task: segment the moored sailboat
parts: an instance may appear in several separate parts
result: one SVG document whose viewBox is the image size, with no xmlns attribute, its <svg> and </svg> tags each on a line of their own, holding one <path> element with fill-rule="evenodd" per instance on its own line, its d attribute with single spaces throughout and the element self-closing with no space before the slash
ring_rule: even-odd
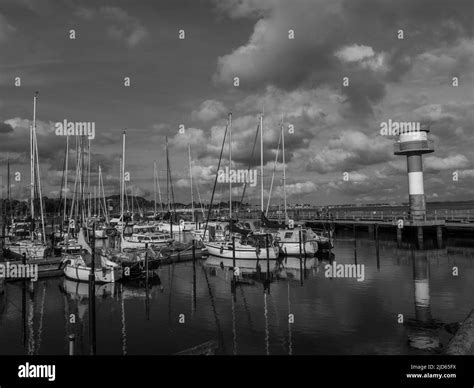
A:
<svg viewBox="0 0 474 388">
<path fill-rule="evenodd" d="M 206 241 L 206 232 L 204 232 L 203 240 L 204 244 L 208 251 L 209 255 L 223 259 L 233 260 L 240 260 L 236 266 L 250 266 L 252 269 L 258 267 L 259 261 L 268 260 L 268 267 L 274 268 L 278 257 L 278 249 L 274 244 L 270 234 L 266 233 L 253 233 L 249 235 L 246 233 L 234 235 L 235 228 L 232 211 L 232 180 L 229 180 L 229 233 L 224 240 L 216 241 Z M 229 168 L 232 168 L 232 114 L 229 112 L 227 129 L 229 130 Z M 261 266 L 265 271 L 267 266 Z M 261 124 L 263 119 L 261 115 Z"/>
<path fill-rule="evenodd" d="M 117 281 L 122 278 L 123 272 L 121 265 L 110 260 L 106 256 L 102 254 L 97 255 L 93 254 L 92 250 L 85 240 L 83 228 L 81 227 L 78 238 L 78 243 L 82 246 L 83 250 L 81 254 L 77 255 L 65 255 L 63 262 L 63 270 L 66 277 L 72 280 L 88 282 L 92 271 L 92 260 L 95 260 L 94 265 L 94 274 L 95 282 L 100 283 L 108 283 Z"/>
<path fill-rule="evenodd" d="M 46 241 L 45 227 L 43 209 L 43 201 L 41 187 L 39 164 L 38 149 L 36 131 L 36 109 L 38 93 L 37 91 L 34 96 L 33 117 L 33 123 L 30 127 L 30 216 L 31 226 L 29 239 L 24 238 L 17 240 L 10 237 L 10 241 L 6 243 L 6 249 L 15 256 L 26 256 L 27 260 L 35 260 L 44 259 L 47 255 L 49 250 Z M 36 231 L 36 212 L 35 203 L 39 205 L 39 217 L 40 231 Z"/>
</svg>

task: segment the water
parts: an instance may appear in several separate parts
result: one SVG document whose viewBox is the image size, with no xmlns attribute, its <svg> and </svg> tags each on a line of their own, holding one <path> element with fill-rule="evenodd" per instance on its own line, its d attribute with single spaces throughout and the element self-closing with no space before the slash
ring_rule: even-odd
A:
<svg viewBox="0 0 474 388">
<path fill-rule="evenodd" d="M 287 262 L 287 267 L 280 270 L 270 288 L 270 294 L 265 294 L 262 281 L 237 287 L 234 299 L 231 290 L 232 273 L 227 268 L 208 264 L 205 260 L 196 263 L 194 272 L 192 261 L 163 266 L 159 270 L 160 284 L 153 284 L 149 292 L 148 309 L 145 288 L 139 284 L 110 284 L 96 288 L 97 354 L 173 354 L 211 340 L 218 341 L 218 354 L 431 354 L 441 352 L 450 337 L 443 325 L 462 321 L 474 306 L 474 248 L 451 247 L 441 250 L 419 251 L 399 250 L 393 241 L 380 241 L 379 261 L 376 256 L 375 241 L 360 238 L 357 243 L 357 264 L 365 264 L 365 280 L 325 278 L 326 260 L 309 261 L 302 277 L 299 261 L 294 259 Z M 22 354 L 65 355 L 68 351 L 68 334 L 76 334 L 76 354 L 89 354 L 88 317 L 88 286 L 61 278 L 49 278 L 26 286 L 26 305 L 23 313 L 22 300 L 23 282 L 7 283 L 0 299 L 0 354 Z M 354 244 L 348 237 L 335 240 L 334 258 L 337 263 L 354 263 Z M 453 276 L 453 266 L 458 268 L 458 276 Z M 294 314 L 294 323 L 289 323 L 289 314 Z M 399 314 L 403 314 L 403 323 L 398 323 Z M 196 280 L 194 293 L 193 276 Z"/>
</svg>

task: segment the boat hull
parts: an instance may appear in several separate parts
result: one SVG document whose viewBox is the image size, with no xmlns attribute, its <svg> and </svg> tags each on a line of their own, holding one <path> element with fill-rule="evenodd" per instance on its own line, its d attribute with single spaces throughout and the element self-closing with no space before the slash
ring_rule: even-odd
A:
<svg viewBox="0 0 474 388">
<path fill-rule="evenodd" d="M 238 268 L 240 273 L 267 273 L 267 259 L 262 259 L 256 260 L 258 259 L 235 259 L 235 267 Z M 233 259 L 225 258 L 223 257 L 209 256 L 206 260 L 206 265 L 213 266 L 218 266 L 226 268 L 233 268 Z M 271 273 L 278 265 L 278 261 L 275 259 L 268 259 L 268 268 Z"/>
<path fill-rule="evenodd" d="M 172 241 L 173 240 L 157 241 L 153 241 L 146 243 L 135 241 L 131 241 L 126 239 L 122 239 L 121 242 L 121 249 L 145 249 L 148 244 L 148 247 L 158 247 L 156 248 L 164 247 L 168 246 Z"/>
<path fill-rule="evenodd" d="M 265 248 L 260 250 L 258 253 L 255 247 L 236 246 L 235 251 L 235 258 L 238 259 L 265 260 L 267 259 L 267 253 Z M 234 253 L 232 248 L 225 244 L 215 243 L 204 243 L 204 244 L 208 251 L 208 254 L 217 257 L 233 259 Z M 276 260 L 278 256 L 278 249 L 273 249 L 276 247 L 268 247 L 268 258 L 272 260 Z"/>
<path fill-rule="evenodd" d="M 84 282 L 89 282 L 89 276 L 91 273 L 91 268 L 77 263 L 73 260 L 69 260 L 69 263 L 66 263 L 63 270 L 66 278 L 77 281 Z M 121 279 L 123 271 L 120 266 L 111 267 L 113 266 L 106 266 L 108 267 L 96 268 L 94 272 L 95 278 L 95 283 L 110 283 L 115 282 Z"/>
<path fill-rule="evenodd" d="M 19 256 L 22 257 L 25 252 L 27 260 L 33 260 L 44 259 L 46 255 L 48 248 L 41 244 L 33 243 L 26 241 L 24 242 L 18 242 L 12 243 L 7 245 L 6 248 L 10 250 L 10 252 Z"/>
</svg>

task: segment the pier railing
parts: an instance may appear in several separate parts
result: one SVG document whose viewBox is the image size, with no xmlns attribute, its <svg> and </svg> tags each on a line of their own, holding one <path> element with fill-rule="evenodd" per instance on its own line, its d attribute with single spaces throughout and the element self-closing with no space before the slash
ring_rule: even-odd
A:
<svg viewBox="0 0 474 388">
<path fill-rule="evenodd" d="M 311 209 L 293 209 L 288 211 L 288 217 L 297 221 L 367 221 L 390 222 L 396 222 L 401 219 L 406 220 L 410 220 L 410 215 L 408 211 L 394 211 L 388 210 L 366 211 L 362 210 L 338 211 L 333 209 L 328 212 L 323 212 Z M 424 218 L 425 221 L 444 221 L 448 223 L 474 223 L 474 209 L 438 209 L 434 210 L 428 210 Z M 240 219 L 249 218 L 259 218 L 261 213 L 252 211 L 250 212 L 241 212 L 237 215 Z M 283 216 L 281 212 L 273 211 L 269 211 L 268 218 L 277 220 L 278 219 L 283 220 Z"/>
</svg>

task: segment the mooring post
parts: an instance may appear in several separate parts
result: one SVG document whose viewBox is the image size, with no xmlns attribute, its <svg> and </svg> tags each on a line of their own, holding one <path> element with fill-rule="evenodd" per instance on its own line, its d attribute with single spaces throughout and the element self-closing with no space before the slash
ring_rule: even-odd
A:
<svg viewBox="0 0 474 388">
<path fill-rule="evenodd" d="M 95 356 L 96 352 L 96 327 L 95 304 L 95 223 L 93 223 L 91 241 L 91 253 L 92 257 L 90 270 L 89 277 L 89 328 L 90 350 L 90 354 Z"/>
<path fill-rule="evenodd" d="M 145 246 L 145 260 L 146 280 L 146 286 L 145 284 L 146 290 L 146 317 L 148 321 L 149 319 L 149 267 L 148 248 L 148 243 L 146 243 Z"/>
<path fill-rule="evenodd" d="M 26 294 L 27 282 L 26 277 L 23 277 L 22 292 L 22 317 L 23 339 L 23 344 L 26 348 L 27 344 L 27 327 L 26 300 Z M 22 253 L 22 262 L 25 269 L 26 261 L 26 253 Z"/>
<path fill-rule="evenodd" d="M 301 228 L 299 231 L 299 258 L 301 261 L 302 255 L 302 237 Z"/>
<path fill-rule="evenodd" d="M 194 311 L 196 308 L 197 301 L 196 290 L 196 254 L 195 250 L 196 246 L 196 242 L 194 238 L 193 237 L 192 243 L 192 247 L 193 267 L 193 305 Z"/>
<path fill-rule="evenodd" d="M 75 336 L 74 334 L 70 334 L 69 337 L 69 356 L 73 356 L 74 354 L 74 350 Z"/>
<path fill-rule="evenodd" d="M 265 234 L 265 243 L 266 249 L 267 267 L 267 288 L 270 281 L 270 272 L 269 255 L 269 247 L 268 234 Z"/>
<path fill-rule="evenodd" d="M 442 227 L 443 226 L 440 225 L 436 226 L 436 230 L 437 242 L 438 249 L 444 248 L 443 247 L 443 232 Z"/>
</svg>

